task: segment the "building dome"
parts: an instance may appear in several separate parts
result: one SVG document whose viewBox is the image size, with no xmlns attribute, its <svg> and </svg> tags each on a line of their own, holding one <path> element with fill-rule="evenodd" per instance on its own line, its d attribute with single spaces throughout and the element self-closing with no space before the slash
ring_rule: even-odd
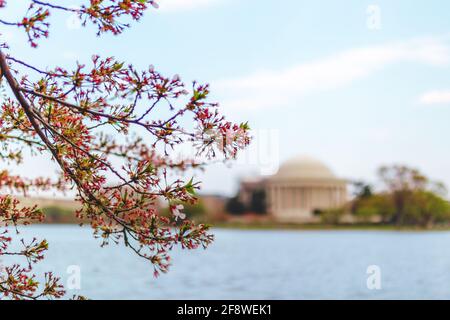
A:
<svg viewBox="0 0 450 320">
<path fill-rule="evenodd" d="M 278 173 L 271 179 L 278 180 L 335 180 L 336 178 L 333 172 L 324 164 L 320 161 L 314 158 L 306 156 L 299 156 L 287 161 L 280 166 Z"/>
</svg>

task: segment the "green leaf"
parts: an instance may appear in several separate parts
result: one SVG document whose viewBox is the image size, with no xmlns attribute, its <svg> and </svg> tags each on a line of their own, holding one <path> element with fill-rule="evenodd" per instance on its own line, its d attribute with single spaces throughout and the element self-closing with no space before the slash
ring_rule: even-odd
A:
<svg viewBox="0 0 450 320">
<path fill-rule="evenodd" d="M 143 173 L 152 173 L 154 171 L 154 167 L 153 167 L 152 163 L 149 163 L 143 171 Z"/>
<path fill-rule="evenodd" d="M 246 123 L 242 123 L 240 124 L 240 128 L 246 130 L 250 130 L 250 125 L 249 127 L 248 122 L 244 122 Z"/>
<path fill-rule="evenodd" d="M 193 182 L 193 178 L 191 178 L 187 184 L 185 186 L 186 191 L 190 194 L 193 195 L 195 195 L 195 188 Z"/>
</svg>

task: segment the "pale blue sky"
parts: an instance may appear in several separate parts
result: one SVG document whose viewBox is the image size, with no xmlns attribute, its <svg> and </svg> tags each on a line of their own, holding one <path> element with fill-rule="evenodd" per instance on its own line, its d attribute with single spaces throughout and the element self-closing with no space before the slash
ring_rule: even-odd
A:
<svg viewBox="0 0 450 320">
<path fill-rule="evenodd" d="M 450 136 L 450 2 L 443 0 L 418 1 L 405 0 L 373 1 L 299 0 L 279 1 L 257 0 L 160 0 L 161 10 L 150 10 L 141 21 L 119 37 L 109 36 L 97 38 L 92 30 L 73 28 L 64 14 L 53 17 L 53 27 L 49 40 L 42 42 L 38 50 L 30 49 L 24 42 L 24 36 L 11 29 L 2 30 L 15 55 L 42 67 L 58 64 L 68 65 L 75 60 L 86 61 L 94 53 L 114 56 L 142 67 L 152 64 L 166 74 L 180 74 L 184 81 L 195 80 L 211 83 L 214 98 L 222 103 L 222 111 L 231 119 L 237 121 L 247 120 L 255 130 L 277 129 L 280 136 L 279 148 L 275 148 L 275 159 L 282 161 L 299 154 L 313 155 L 329 164 L 337 174 L 346 178 L 373 180 L 375 170 L 379 165 L 398 162 L 416 166 L 435 179 L 441 180 L 450 186 L 450 148 L 446 138 Z M 205 192 L 231 194 L 235 189 L 238 177 L 260 172 L 258 165 L 239 163 L 231 169 L 216 165 L 202 177 Z M 374 30 L 367 27 L 369 5 L 377 5 L 381 11 L 380 29 Z M 51 168 L 37 160 L 23 169 L 30 174 L 50 172 Z M 8 1 L 18 10 L 27 1 Z M 81 1 L 60 1 L 75 5 Z"/>
</svg>

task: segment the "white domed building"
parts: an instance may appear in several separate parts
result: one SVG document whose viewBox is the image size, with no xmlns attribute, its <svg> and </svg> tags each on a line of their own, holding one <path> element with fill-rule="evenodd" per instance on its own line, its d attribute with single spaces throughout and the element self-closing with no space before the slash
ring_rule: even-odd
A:
<svg viewBox="0 0 450 320">
<path fill-rule="evenodd" d="M 275 220 L 286 222 L 314 222 L 320 220 L 320 212 L 328 209 L 339 208 L 343 206 L 347 201 L 347 181 L 339 178 L 324 164 L 320 160 L 305 156 L 301 156 L 292 159 L 281 165 L 277 174 L 265 179 L 255 181 L 255 179 L 242 181 L 239 196 L 240 200 L 245 204 L 249 204 L 253 191 L 263 189 L 265 193 L 267 213 L 271 215 Z"/>
<path fill-rule="evenodd" d="M 268 211 L 278 220 L 283 221 L 290 221 L 307 222 L 316 220 L 319 217 L 315 214 L 327 209 L 338 208 L 345 204 L 347 200 L 347 182 L 343 179 L 337 178 L 331 170 L 324 164 L 318 160 L 310 157 L 303 156 L 294 158 L 284 163 L 280 168 L 278 173 L 266 180 L 265 185 Z"/>
</svg>

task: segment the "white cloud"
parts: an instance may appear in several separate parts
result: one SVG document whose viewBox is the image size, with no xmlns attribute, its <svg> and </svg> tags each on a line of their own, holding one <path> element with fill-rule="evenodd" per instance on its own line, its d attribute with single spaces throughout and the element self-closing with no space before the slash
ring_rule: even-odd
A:
<svg viewBox="0 0 450 320">
<path fill-rule="evenodd" d="M 299 64 L 280 70 L 265 70 L 250 75 L 229 79 L 224 79 L 213 82 L 215 90 L 227 98 L 223 102 L 224 107 L 247 108 L 254 108 L 275 107 L 293 103 L 300 97 L 312 93 L 342 87 L 372 74 L 391 64 L 406 61 L 414 63 L 421 63 L 442 66 L 450 63 L 450 44 L 448 38 L 422 38 L 403 42 L 368 47 L 356 48 L 341 52 L 325 58 Z"/>
<path fill-rule="evenodd" d="M 431 91 L 427 92 L 420 96 L 419 101 L 420 104 L 428 105 L 439 104 L 449 104 L 450 102 L 450 90 L 433 90 L 435 91 Z"/>
<path fill-rule="evenodd" d="M 202 7 L 206 7 L 220 2 L 223 0 L 156 0 L 159 6 L 159 11 L 164 12 L 171 12 L 196 9 Z"/>
</svg>

